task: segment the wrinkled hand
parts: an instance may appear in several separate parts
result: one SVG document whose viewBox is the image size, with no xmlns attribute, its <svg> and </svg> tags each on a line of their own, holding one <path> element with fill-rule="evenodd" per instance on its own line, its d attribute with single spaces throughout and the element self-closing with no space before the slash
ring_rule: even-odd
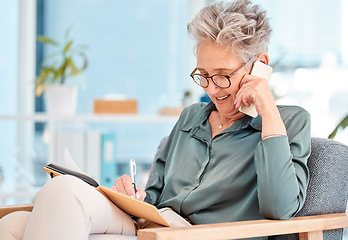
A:
<svg viewBox="0 0 348 240">
<path fill-rule="evenodd" d="M 137 199 L 142 201 L 144 200 L 146 196 L 146 192 L 143 190 L 138 189 L 137 185 L 136 187 L 136 191 L 135 193 L 131 178 L 129 175 L 124 175 L 116 179 L 114 184 L 112 187 L 112 189 L 118 192 L 123 194 Z"/>
<path fill-rule="evenodd" d="M 237 110 L 244 103 L 248 108 L 252 102 L 255 106 L 258 113 L 262 118 L 265 116 L 271 115 L 277 113 L 277 108 L 274 100 L 268 83 L 266 79 L 250 75 L 244 75 L 240 83 L 240 88 L 236 95 L 235 106 Z"/>
</svg>

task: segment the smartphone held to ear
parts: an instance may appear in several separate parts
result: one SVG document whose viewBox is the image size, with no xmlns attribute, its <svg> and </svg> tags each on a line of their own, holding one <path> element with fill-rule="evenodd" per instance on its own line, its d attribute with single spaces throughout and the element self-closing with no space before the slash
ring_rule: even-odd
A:
<svg viewBox="0 0 348 240">
<path fill-rule="evenodd" d="M 272 67 L 263 63 L 259 61 L 255 61 L 250 74 L 251 75 L 266 79 L 268 82 L 270 78 L 272 73 Z M 239 109 L 239 111 L 244 113 L 254 118 L 258 116 L 258 114 L 257 112 L 254 104 L 250 104 L 250 105 L 248 108 L 247 106 L 243 104 Z"/>
</svg>

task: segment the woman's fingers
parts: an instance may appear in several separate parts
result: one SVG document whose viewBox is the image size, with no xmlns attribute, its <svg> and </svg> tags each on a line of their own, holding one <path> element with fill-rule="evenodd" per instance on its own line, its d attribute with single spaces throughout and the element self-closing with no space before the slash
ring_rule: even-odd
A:
<svg viewBox="0 0 348 240">
<path fill-rule="evenodd" d="M 136 192 L 135 190 L 132 181 L 131 177 L 128 175 L 124 175 L 116 179 L 114 184 L 112 187 L 112 189 L 123 194 L 137 199 L 142 201 L 144 200 L 146 196 L 146 192 L 145 191 L 140 189 L 136 186 Z"/>
<path fill-rule="evenodd" d="M 136 195 L 135 194 L 136 199 L 141 200 L 139 201 L 144 201 L 144 200 L 146 196 L 146 192 L 143 190 L 137 190 Z"/>
<path fill-rule="evenodd" d="M 240 88 L 238 92 L 237 93 L 235 103 L 235 107 L 238 108 L 243 104 L 247 105 L 245 106 L 250 106 L 251 103 L 253 103 L 252 94 L 253 89 L 252 82 L 249 82 L 246 80 L 245 79 L 243 84 L 240 84 Z"/>
<path fill-rule="evenodd" d="M 128 175 L 124 175 L 116 179 L 114 184 L 112 188 L 113 189 L 123 194 L 130 196 L 135 197 L 135 193 L 136 195 L 132 182 L 131 177 Z"/>
<path fill-rule="evenodd" d="M 244 104 L 248 107 L 251 103 L 255 104 L 256 110 L 261 117 L 268 114 L 273 111 L 275 104 L 269 85 L 266 79 L 250 75 L 245 75 L 241 80 L 239 86 L 240 86 L 239 90 L 236 95 L 235 104 L 235 109 L 239 109 L 242 104 Z"/>
<path fill-rule="evenodd" d="M 240 87 L 238 92 L 236 96 L 235 107 L 238 108 L 243 104 L 247 105 L 245 106 L 250 106 L 251 103 L 255 103 L 255 100 L 260 99 L 262 99 L 265 92 L 265 88 L 269 88 L 268 84 L 266 79 L 264 79 L 250 75 L 244 75 L 240 82 L 239 87 Z"/>
<path fill-rule="evenodd" d="M 146 192 L 145 191 L 140 189 L 136 186 L 136 192 L 135 192 L 131 177 L 130 176 L 125 174 L 122 177 L 116 178 L 115 183 L 111 188 L 116 191 L 123 194 L 128 196 L 133 197 L 143 202 L 146 196 Z"/>
<path fill-rule="evenodd" d="M 249 94 L 244 94 L 242 98 L 242 101 L 245 106 L 249 107 L 252 102 L 249 101 L 252 100 L 249 96 Z"/>
<path fill-rule="evenodd" d="M 248 80 L 248 76 L 251 76 L 247 74 L 246 75 L 245 73 L 241 79 L 240 83 L 239 84 L 239 89 L 241 89 L 243 85 L 247 83 L 247 82 L 251 80 Z"/>
</svg>

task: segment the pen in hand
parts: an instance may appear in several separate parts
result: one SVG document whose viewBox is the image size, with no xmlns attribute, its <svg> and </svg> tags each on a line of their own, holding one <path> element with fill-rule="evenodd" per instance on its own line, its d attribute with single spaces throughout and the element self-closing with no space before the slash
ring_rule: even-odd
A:
<svg viewBox="0 0 348 240">
<path fill-rule="evenodd" d="M 134 159 L 132 157 L 129 162 L 130 176 L 131 176 L 132 184 L 134 188 L 135 193 L 137 192 L 135 182 L 136 168 L 136 164 Z"/>
</svg>

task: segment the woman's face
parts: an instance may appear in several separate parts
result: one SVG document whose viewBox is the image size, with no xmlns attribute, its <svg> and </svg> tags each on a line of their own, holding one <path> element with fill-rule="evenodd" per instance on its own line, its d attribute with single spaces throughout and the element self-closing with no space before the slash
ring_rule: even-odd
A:
<svg viewBox="0 0 348 240">
<path fill-rule="evenodd" d="M 197 50 L 197 69 L 199 70 L 200 74 L 210 76 L 217 74 L 225 75 L 229 75 L 243 64 L 243 61 L 238 58 L 232 54 L 230 50 L 227 50 L 227 47 L 219 45 L 216 43 L 209 41 L 202 41 Z M 214 103 L 218 111 L 222 114 L 235 114 L 236 112 L 234 103 L 236 95 L 239 89 L 239 84 L 243 76 L 248 73 L 246 67 L 244 66 L 231 77 L 230 76 L 231 86 L 227 88 L 221 88 L 215 85 L 209 77 L 209 84 L 207 88 L 203 88 L 207 93 L 211 99 Z"/>
</svg>

